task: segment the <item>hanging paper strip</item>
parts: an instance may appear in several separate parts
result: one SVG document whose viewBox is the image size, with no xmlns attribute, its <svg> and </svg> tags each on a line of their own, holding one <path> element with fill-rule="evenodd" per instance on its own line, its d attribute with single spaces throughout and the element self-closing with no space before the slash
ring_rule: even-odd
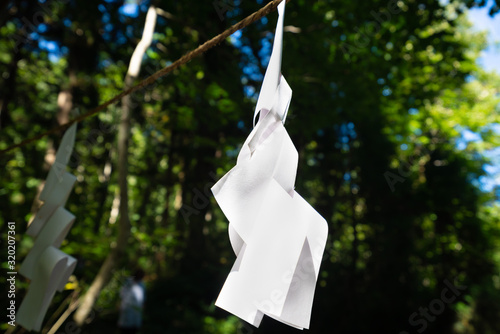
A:
<svg viewBox="0 0 500 334">
<path fill-rule="evenodd" d="M 34 245 L 24 260 L 19 271 L 25 277 L 31 280 L 29 289 L 18 310 L 16 320 L 18 324 L 29 330 L 40 331 L 43 320 L 52 299 L 56 291 L 62 291 L 65 285 L 76 266 L 76 260 L 58 249 L 69 231 L 75 219 L 73 215 L 64 208 L 66 202 L 76 180 L 75 176 L 65 171 L 72 152 L 76 133 L 76 123 L 65 132 L 60 146 L 56 154 L 56 159 L 49 172 L 44 188 L 40 195 L 40 200 L 44 202 L 28 229 L 27 234 L 36 238 Z"/>
<path fill-rule="evenodd" d="M 271 58 L 266 72 L 254 115 L 254 121 L 259 114 L 259 120 L 245 142 L 238 156 L 236 165 L 211 188 L 216 200 L 229 221 L 229 233 L 230 241 L 237 258 L 216 301 L 216 305 L 230 312 L 258 328 L 264 314 L 298 329 L 309 328 L 314 292 L 328 233 L 327 223 L 294 189 L 298 160 L 298 153 L 285 129 L 284 124 L 293 92 L 280 72 L 285 0 L 278 7 L 279 16 Z"/>
</svg>

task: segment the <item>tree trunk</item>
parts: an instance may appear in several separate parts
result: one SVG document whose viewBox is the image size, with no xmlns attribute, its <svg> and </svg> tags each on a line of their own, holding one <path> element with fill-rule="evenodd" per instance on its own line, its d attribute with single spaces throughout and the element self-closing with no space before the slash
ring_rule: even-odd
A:
<svg viewBox="0 0 500 334">
<path fill-rule="evenodd" d="M 118 180 L 120 192 L 120 197 L 118 231 L 116 246 L 112 248 L 87 292 L 82 298 L 80 305 L 74 317 L 75 322 L 81 327 L 89 315 L 103 287 L 109 282 L 113 270 L 124 254 L 127 245 L 127 241 L 130 234 L 130 225 L 128 207 L 128 188 L 127 184 L 128 164 L 128 146 L 130 130 L 130 117 L 132 106 L 131 97 L 128 95 L 122 98 L 122 113 L 119 127 L 118 142 Z M 144 53 L 151 44 L 156 22 L 156 11 L 155 7 L 151 6 L 148 11 L 142 38 L 132 55 L 125 81 L 124 89 L 131 87 L 134 79 L 138 76 Z"/>
</svg>

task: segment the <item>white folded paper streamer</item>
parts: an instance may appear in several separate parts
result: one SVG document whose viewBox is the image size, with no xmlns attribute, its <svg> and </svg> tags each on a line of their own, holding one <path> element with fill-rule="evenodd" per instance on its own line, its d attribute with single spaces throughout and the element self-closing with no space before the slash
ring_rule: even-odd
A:
<svg viewBox="0 0 500 334">
<path fill-rule="evenodd" d="M 56 291 L 62 291 L 65 285 L 76 266 L 76 260 L 58 249 L 69 231 L 76 217 L 63 208 L 76 180 L 75 176 L 66 172 L 66 167 L 73 149 L 76 132 L 76 122 L 65 132 L 60 146 L 56 154 L 56 159 L 49 172 L 44 188 L 40 195 L 40 200 L 44 201 L 44 205 L 40 208 L 26 233 L 36 238 L 34 245 L 24 260 L 19 271 L 22 275 L 31 280 L 30 287 L 17 312 L 16 322 L 28 330 L 40 331 L 45 314 Z"/>
<path fill-rule="evenodd" d="M 237 258 L 216 302 L 217 306 L 226 310 L 255 326 L 259 326 L 264 314 L 298 329 L 309 328 L 314 291 L 326 242 L 328 230 L 327 223 L 294 189 L 298 160 L 298 153 L 284 127 L 292 92 L 284 77 L 280 73 L 285 0 L 278 7 L 279 16 L 272 53 L 255 111 L 254 118 L 260 113 L 259 120 L 243 145 L 238 157 L 236 166 L 232 169 L 212 187 L 212 192 L 229 222 L 229 238 Z"/>
</svg>

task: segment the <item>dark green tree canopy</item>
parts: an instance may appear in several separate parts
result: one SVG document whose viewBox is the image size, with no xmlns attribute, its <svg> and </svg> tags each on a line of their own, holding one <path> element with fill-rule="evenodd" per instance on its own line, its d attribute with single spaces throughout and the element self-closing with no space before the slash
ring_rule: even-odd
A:
<svg viewBox="0 0 500 334">
<path fill-rule="evenodd" d="M 315 297 L 310 333 L 418 333 L 500 333 L 500 212 L 497 193 L 480 188 L 488 153 L 500 144 L 495 126 L 500 122 L 500 78 L 479 68 L 475 61 L 486 44 L 485 33 L 473 33 L 464 13 L 473 6 L 488 6 L 492 16 L 500 10 L 500 1 L 438 1 L 432 0 L 316 1 L 294 0 L 287 3 L 282 70 L 294 92 L 286 125 L 300 156 L 296 188 L 328 221 L 330 232 Z M 115 329 L 119 289 L 125 278 L 136 266 L 146 269 L 147 298 L 143 332 L 148 333 L 290 333 L 294 330 L 267 318 L 259 329 L 253 329 L 212 305 L 235 259 L 227 235 L 227 220 L 211 197 L 208 189 L 234 165 L 240 146 L 251 130 L 253 111 L 272 45 L 277 13 L 272 13 L 152 85 L 132 95 L 127 174 L 130 233 L 126 250 L 94 307 L 94 316 L 82 329 L 82 333 L 104 333 Z M 16 0 L 0 4 L 0 150 L 49 129 L 110 99 L 124 88 L 130 58 L 141 37 L 148 7 L 159 8 L 153 42 L 143 59 L 138 81 L 159 70 L 264 5 L 264 1 L 150 1 L 134 2 L 85 0 L 36 1 Z M 47 317 L 47 327 L 55 322 L 59 306 L 64 310 L 74 289 L 83 296 L 116 241 L 119 216 L 117 132 L 124 105 L 118 104 L 80 123 L 70 169 L 79 178 L 66 206 L 77 218 L 61 250 L 77 258 L 79 263 L 67 290 L 55 296 Z M 1 156 L 0 193 L 0 241 L 5 246 L 7 221 L 17 222 L 17 261 L 19 265 L 34 243 L 25 233 L 27 224 L 41 203 L 36 201 L 62 133 L 58 133 Z M 440 299 L 444 290 L 452 291 L 450 284 L 461 288 L 449 304 Z M 29 282 L 19 277 L 18 302 L 25 293 Z M 464 142 L 462 134 L 466 130 L 476 134 L 480 140 Z M 446 304 L 442 311 L 432 313 L 434 299 Z M 429 319 L 420 313 L 420 308 L 430 309 Z M 6 278 L 1 277 L 0 287 L 7 292 Z"/>
</svg>

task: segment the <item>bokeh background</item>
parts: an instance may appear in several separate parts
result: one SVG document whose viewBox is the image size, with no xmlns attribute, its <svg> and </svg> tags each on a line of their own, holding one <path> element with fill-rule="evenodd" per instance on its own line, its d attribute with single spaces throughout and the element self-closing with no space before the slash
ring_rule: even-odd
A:
<svg viewBox="0 0 500 334">
<path fill-rule="evenodd" d="M 315 296 L 310 333 L 372 333 L 500 334 L 500 50 L 500 2 L 472 0 L 320 0 L 316 1 L 292 0 L 286 8 L 282 71 L 294 92 L 286 125 L 300 155 L 296 188 L 329 222 L 329 236 Z M 130 98 L 80 123 L 69 171 L 79 179 L 65 207 L 78 218 L 60 249 L 78 259 L 78 265 L 63 293 L 57 293 L 45 319 L 44 334 L 60 319 L 63 323 L 56 333 L 115 333 L 119 302 L 118 289 L 137 266 L 146 270 L 147 296 L 142 333 L 294 333 L 298 331 L 266 317 L 258 330 L 213 305 L 235 258 L 227 234 L 228 223 L 212 197 L 204 192 L 233 166 L 242 143 L 251 130 L 253 110 L 270 54 L 277 15 L 275 11 Z M 15 0 L 0 4 L 0 150 L 47 130 L 106 101 L 132 83 L 143 79 L 263 6 L 264 0 L 177 1 Z M 63 133 L 59 132 L 0 156 L 0 230 L 2 270 L 6 272 L 7 221 L 16 221 L 18 267 L 34 243 L 23 233 L 41 203 L 37 199 Z M 142 34 L 146 13 L 152 5 L 158 12 L 153 42 L 144 55 L 138 79 L 126 80 L 130 58 Z M 97 278 L 105 281 L 83 320 L 75 319 L 77 304 Z M 125 147 L 129 164 L 119 159 L 120 116 L 130 112 L 129 142 Z M 443 291 L 451 284 L 457 287 L 456 299 L 439 309 Z M 18 274 L 17 302 L 21 301 L 30 282 Z M 0 309 L 5 310 L 8 284 L 2 273 Z M 127 180 L 128 198 L 119 193 L 119 170 Z M 22 334 L 23 328 L 3 325 L 0 329 Z"/>
</svg>

